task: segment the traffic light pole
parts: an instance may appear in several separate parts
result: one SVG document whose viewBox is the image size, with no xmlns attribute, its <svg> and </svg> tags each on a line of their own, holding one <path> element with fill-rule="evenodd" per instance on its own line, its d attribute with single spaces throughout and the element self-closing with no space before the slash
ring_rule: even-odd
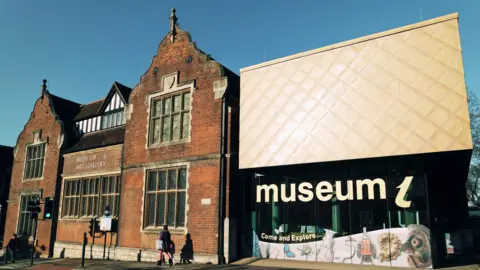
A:
<svg viewBox="0 0 480 270">
<path fill-rule="evenodd" d="M 31 256 L 31 267 L 33 264 L 35 252 L 36 237 L 37 231 L 38 216 L 34 218 L 34 226 L 33 230 L 34 232 L 32 245 Z"/>
</svg>

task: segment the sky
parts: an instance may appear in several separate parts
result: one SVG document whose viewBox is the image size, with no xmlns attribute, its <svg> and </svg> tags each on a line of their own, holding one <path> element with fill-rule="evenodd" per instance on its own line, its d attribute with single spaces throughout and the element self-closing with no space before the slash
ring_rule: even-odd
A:
<svg viewBox="0 0 480 270">
<path fill-rule="evenodd" d="M 42 80 L 47 78 L 49 91 L 54 94 L 84 104 L 103 98 L 115 80 L 133 88 L 148 68 L 160 42 L 169 30 L 169 17 L 171 8 L 176 8 L 179 26 L 189 32 L 199 48 L 236 73 L 242 68 L 274 59 L 437 17 L 458 12 L 466 82 L 469 90 L 480 95 L 480 0 L 405 0 L 399 1 L 377 0 L 289 0 L 252 0 L 230 1 L 225 0 L 191 1 L 170 0 L 166 1 L 89 0 L 75 1 L 53 0 L 38 1 L 30 0 L 0 0 L 0 145 L 14 146 L 18 136 L 27 122 L 35 102 L 40 95 Z"/>
</svg>

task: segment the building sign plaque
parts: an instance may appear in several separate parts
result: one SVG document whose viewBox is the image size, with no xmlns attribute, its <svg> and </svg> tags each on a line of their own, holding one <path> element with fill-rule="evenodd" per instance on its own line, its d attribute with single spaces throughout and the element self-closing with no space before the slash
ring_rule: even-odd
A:
<svg viewBox="0 0 480 270">
<path fill-rule="evenodd" d="M 108 158 L 108 155 L 106 151 L 105 153 L 99 154 L 95 153 L 87 155 L 83 155 L 75 158 L 76 168 L 77 170 L 88 169 L 96 169 L 104 167 Z"/>
<path fill-rule="evenodd" d="M 65 155 L 64 174 L 67 175 L 71 175 L 88 173 L 104 171 L 110 171 L 120 169 L 121 151 L 121 147 L 105 147 L 107 148 L 102 148 L 91 151 L 86 151 Z"/>
</svg>

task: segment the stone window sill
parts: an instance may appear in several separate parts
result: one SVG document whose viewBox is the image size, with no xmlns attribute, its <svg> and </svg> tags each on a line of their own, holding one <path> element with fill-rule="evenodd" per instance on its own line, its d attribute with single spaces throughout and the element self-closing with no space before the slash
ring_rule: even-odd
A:
<svg viewBox="0 0 480 270">
<path fill-rule="evenodd" d="M 159 148 L 169 146 L 181 144 L 185 144 L 190 142 L 190 138 L 182 140 L 179 141 L 169 142 L 168 142 L 153 144 L 149 145 L 148 148 Z"/>
<path fill-rule="evenodd" d="M 160 232 L 164 229 L 160 228 L 152 228 L 146 227 L 142 232 L 146 234 L 160 234 Z M 186 232 L 186 228 L 176 228 L 174 229 L 170 229 L 169 232 L 173 235 L 184 235 Z"/>
<path fill-rule="evenodd" d="M 84 222 L 88 222 L 94 217 L 63 217 L 59 219 L 61 220 L 59 221 L 75 221 Z M 96 218 L 100 223 L 101 218 L 102 217 L 98 217 Z M 112 220 L 116 220 L 119 218 L 115 217 L 112 217 Z"/>
<path fill-rule="evenodd" d="M 43 180 L 43 177 L 39 177 L 41 178 L 33 178 L 27 179 L 23 179 L 22 182 L 32 182 L 39 181 Z"/>
</svg>

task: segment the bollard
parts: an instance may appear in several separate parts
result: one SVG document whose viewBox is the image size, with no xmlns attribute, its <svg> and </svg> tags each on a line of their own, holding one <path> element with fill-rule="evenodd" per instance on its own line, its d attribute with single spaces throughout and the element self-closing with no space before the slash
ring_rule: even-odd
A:
<svg viewBox="0 0 480 270">
<path fill-rule="evenodd" d="M 85 256 L 85 251 L 88 240 L 87 238 L 87 234 L 88 233 L 84 232 L 83 239 L 82 252 L 81 267 L 84 268 Z"/>
</svg>

